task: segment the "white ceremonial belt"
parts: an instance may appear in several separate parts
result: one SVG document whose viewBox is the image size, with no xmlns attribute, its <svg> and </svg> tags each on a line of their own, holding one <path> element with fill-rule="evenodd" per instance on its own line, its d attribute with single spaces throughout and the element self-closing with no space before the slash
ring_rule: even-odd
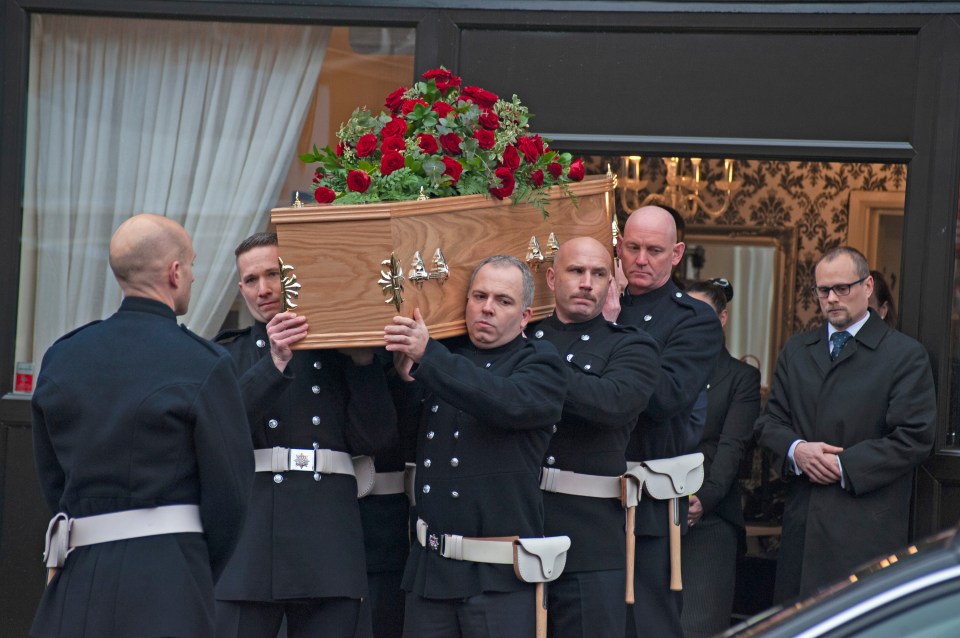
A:
<svg viewBox="0 0 960 638">
<path fill-rule="evenodd" d="M 436 551 L 445 558 L 456 560 L 497 564 L 513 564 L 513 538 L 502 538 L 492 539 L 472 538 L 448 534 L 428 534 L 428 524 L 421 519 L 417 520 L 417 539 L 420 545 L 429 550 Z"/>
<path fill-rule="evenodd" d="M 44 560 L 48 568 L 62 567 L 69 553 L 76 547 L 157 535 L 180 533 L 203 533 L 199 505 L 171 505 L 152 508 L 136 509 L 77 518 L 70 518 L 62 512 L 52 518 L 47 529 L 45 540 Z"/>
<path fill-rule="evenodd" d="M 415 487 L 416 481 L 416 463 L 407 462 L 405 463 L 404 476 L 404 490 L 412 507 L 416 505 Z"/>
<path fill-rule="evenodd" d="M 255 472 L 273 472 L 300 471 L 327 474 L 344 474 L 356 476 L 353 460 L 350 454 L 326 449 L 303 449 L 279 447 L 254 449 L 255 467 Z"/>
<path fill-rule="evenodd" d="M 405 471 L 396 471 L 394 472 L 379 472 L 375 474 L 374 482 L 373 486 L 367 495 L 384 495 L 405 494 Z"/>
<path fill-rule="evenodd" d="M 621 476 L 603 476 L 584 474 L 552 468 L 543 467 L 541 472 L 540 489 L 544 491 L 564 494 L 597 498 L 621 498 Z"/>
</svg>

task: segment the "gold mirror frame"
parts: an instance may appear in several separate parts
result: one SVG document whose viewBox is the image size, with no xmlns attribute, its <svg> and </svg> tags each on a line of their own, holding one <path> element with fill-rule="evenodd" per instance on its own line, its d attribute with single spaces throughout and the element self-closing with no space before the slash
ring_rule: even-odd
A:
<svg viewBox="0 0 960 638">
<path fill-rule="evenodd" d="M 766 358 L 762 363 L 765 379 L 772 381 L 777 356 L 787 340 L 793 333 L 796 304 L 796 277 L 798 246 L 798 235 L 795 227 L 770 228 L 743 226 L 688 225 L 682 237 L 687 246 L 704 242 L 734 246 L 758 246 L 775 248 L 774 273 L 774 297 L 771 309 L 771 352 L 765 354 Z M 733 282 L 735 292 L 738 282 Z"/>
</svg>

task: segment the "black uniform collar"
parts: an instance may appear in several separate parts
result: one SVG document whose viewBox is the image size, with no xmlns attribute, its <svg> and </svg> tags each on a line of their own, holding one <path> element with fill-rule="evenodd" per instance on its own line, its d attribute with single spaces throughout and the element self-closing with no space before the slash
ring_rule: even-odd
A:
<svg viewBox="0 0 960 638">
<path fill-rule="evenodd" d="M 563 323 L 554 313 L 544 320 L 544 324 L 555 330 L 562 331 L 589 332 L 598 327 L 607 323 L 602 313 L 591 319 L 583 322 L 573 323 Z"/>
<path fill-rule="evenodd" d="M 667 297 L 675 295 L 674 294 L 680 290 L 672 279 L 668 279 L 662 286 L 654 290 L 645 293 L 637 294 L 632 294 L 629 289 L 629 285 L 625 289 L 621 299 L 621 305 L 640 305 L 655 304 Z"/>
<path fill-rule="evenodd" d="M 124 297 L 120 306 L 119 311 L 123 312 L 127 311 L 142 312 L 158 315 L 176 321 L 176 313 L 166 304 L 156 300 L 143 297 Z"/>
<path fill-rule="evenodd" d="M 476 347 L 468 337 L 466 348 L 467 352 L 476 357 L 496 357 L 513 351 L 521 347 L 525 341 L 525 337 L 518 335 L 515 339 L 500 346 L 488 349 L 481 349 Z"/>
</svg>

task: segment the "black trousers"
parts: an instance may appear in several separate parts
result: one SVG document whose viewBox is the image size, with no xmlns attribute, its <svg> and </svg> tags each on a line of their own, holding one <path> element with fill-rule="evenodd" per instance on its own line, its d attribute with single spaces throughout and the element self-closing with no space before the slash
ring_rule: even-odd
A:
<svg viewBox="0 0 960 638">
<path fill-rule="evenodd" d="M 548 638 L 594 638 L 604 636 L 624 637 L 625 629 L 625 569 L 599 571 L 564 573 L 557 580 L 547 584 L 548 592 Z"/>
<path fill-rule="evenodd" d="M 327 638 L 354 638 L 359 616 L 360 600 L 348 598 L 323 598 L 300 602 L 216 601 L 216 638 L 277 638 L 282 622 L 286 616 L 286 638 L 313 638 L 320 636 Z"/>
<path fill-rule="evenodd" d="M 672 592 L 669 587 L 670 574 L 669 541 L 667 536 L 637 536 L 634 575 L 635 603 L 628 612 L 626 636 L 630 638 L 684 638 L 680 620 L 683 603 L 683 592 Z"/>
<path fill-rule="evenodd" d="M 401 589 L 402 571 L 388 571 L 384 572 L 367 572 L 369 595 L 362 603 L 356 638 L 400 638 L 402 634 L 404 614 L 405 594 Z"/>
<path fill-rule="evenodd" d="M 683 607 L 681 619 L 686 638 L 707 638 L 730 628 L 735 589 L 739 529 L 719 516 L 705 516 L 700 522 L 689 530 L 682 540 Z"/>
<path fill-rule="evenodd" d="M 403 637 L 408 638 L 529 638 L 535 635 L 535 586 L 531 585 L 522 591 L 505 593 L 497 592 L 486 592 L 463 599 L 429 599 L 407 592 Z"/>
</svg>

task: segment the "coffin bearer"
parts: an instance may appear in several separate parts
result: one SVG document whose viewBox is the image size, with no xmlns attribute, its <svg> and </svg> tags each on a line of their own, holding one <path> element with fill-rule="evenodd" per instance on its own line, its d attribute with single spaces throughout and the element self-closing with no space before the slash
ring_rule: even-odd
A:
<svg viewBox="0 0 960 638">
<path fill-rule="evenodd" d="M 316 636 L 352 638 L 356 629 L 361 598 L 367 595 L 363 540 L 358 503 L 358 482 L 368 486 L 372 478 L 372 463 L 357 477 L 352 455 L 374 454 L 396 442 L 395 414 L 382 366 L 375 364 L 373 351 L 291 350 L 290 346 L 307 336 L 306 318 L 283 310 L 276 234 L 258 233 L 243 241 L 236 249 L 240 291 L 255 321 L 253 327 L 219 336 L 235 361 L 255 450 L 256 468 L 250 512 L 236 552 L 217 587 L 217 637 L 275 637 L 285 615 L 289 638 Z"/>
<path fill-rule="evenodd" d="M 670 278 L 672 270 L 682 259 L 685 244 L 677 241 L 677 225 L 669 212 L 655 205 L 635 210 L 627 219 L 619 246 L 622 268 L 628 284 L 622 297 L 618 323 L 639 327 L 656 340 L 660 347 L 660 376 L 655 390 L 646 408 L 640 416 L 627 448 L 627 461 L 646 461 L 676 457 L 693 451 L 689 441 L 697 442 L 701 432 L 691 432 L 691 413 L 714 368 L 723 343 L 722 330 L 717 316 L 708 305 L 685 295 Z M 632 608 L 637 635 L 663 637 L 682 636 L 680 621 L 683 592 L 670 590 L 668 502 L 644 497 L 636 509 L 636 556 L 634 579 L 636 601 Z M 686 498 L 680 501 L 679 521 L 686 528 Z M 695 419 L 702 429 L 703 418 Z"/>
<path fill-rule="evenodd" d="M 518 579 L 511 565 L 487 560 L 483 546 L 499 556 L 503 547 L 512 554 L 508 538 L 543 537 L 542 501 L 538 475 L 554 424 L 559 420 L 566 388 L 566 373 L 553 345 L 525 339 L 520 333 L 530 320 L 534 281 L 527 267 L 514 257 L 496 256 L 482 261 L 470 278 L 465 313 L 468 338 L 448 347 L 431 338 L 418 309 L 413 318 L 397 317 L 384 329 L 388 350 L 394 352 L 397 369 L 421 386 L 423 401 L 417 444 L 416 510 L 420 520 L 402 583 L 407 595 L 404 635 L 413 638 L 446 638 L 450 636 L 502 638 L 534 636 L 535 586 Z"/>
<path fill-rule="evenodd" d="M 546 272 L 546 282 L 555 295 L 555 313 L 533 329 L 532 338 L 551 342 L 564 357 L 568 383 L 562 417 L 549 444 L 541 477 L 546 535 L 569 534 L 573 544 L 562 577 L 549 585 L 549 635 L 559 637 L 623 636 L 625 631 L 625 538 L 620 476 L 626 471 L 625 454 L 627 443 L 641 411 L 645 408 L 659 377 L 659 349 L 654 339 L 634 326 L 624 326 L 606 321 L 601 312 L 612 283 L 613 266 L 610 252 L 592 237 L 573 238 L 561 245 L 553 265 Z"/>
<path fill-rule="evenodd" d="M 921 343 L 891 328 L 868 306 L 874 283 L 863 255 L 851 247 L 838 247 L 826 253 L 816 265 L 814 290 L 828 324 L 790 338 L 779 356 L 771 393 L 756 424 L 760 444 L 770 450 L 787 487 L 783 529 L 774 596 L 778 602 L 813 593 L 817 588 L 847 576 L 858 565 L 906 546 L 914 469 L 929 456 L 935 436 L 936 399 L 929 359 Z"/>
<path fill-rule="evenodd" d="M 176 324 L 176 316 L 184 314 L 189 305 L 195 255 L 190 237 L 178 223 L 158 215 L 136 215 L 119 226 L 110 243 L 110 265 L 124 295 L 118 312 L 105 320 L 91 323 L 61 338 L 46 353 L 32 401 L 35 458 L 42 491 L 55 518 L 47 537 L 47 560 L 53 577 L 44 593 L 30 634 L 34 636 L 140 636 L 203 637 L 213 634 L 214 584 L 236 543 L 244 517 L 252 479 L 252 453 L 237 380 L 228 353 Z"/>
</svg>

